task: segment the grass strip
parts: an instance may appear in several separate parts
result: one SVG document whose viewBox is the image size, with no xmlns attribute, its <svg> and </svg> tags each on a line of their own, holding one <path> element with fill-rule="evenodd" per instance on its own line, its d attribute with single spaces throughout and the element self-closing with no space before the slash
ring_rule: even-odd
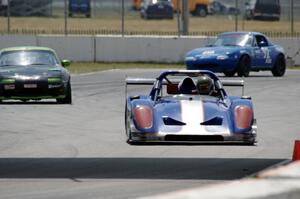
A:
<svg viewBox="0 0 300 199">
<path fill-rule="evenodd" d="M 165 69 L 185 69 L 185 68 L 184 64 L 180 63 L 175 64 L 173 63 L 140 63 L 136 62 L 134 63 L 121 63 L 95 62 L 97 63 L 89 62 L 73 62 L 67 69 L 73 74 L 78 74 L 94 72 L 107 70 L 114 69 Z M 289 67 L 289 69 L 296 70 L 300 70 L 300 66 L 292 66 L 294 67 Z"/>
<path fill-rule="evenodd" d="M 137 68 L 148 69 L 146 68 L 153 69 L 166 69 L 170 68 L 183 69 L 185 68 L 183 64 L 176 64 L 156 63 L 114 63 L 98 62 L 94 63 L 90 62 L 74 62 L 68 67 L 66 68 L 73 74 L 78 74 L 94 72 L 106 70 L 115 69 L 130 69 Z"/>
</svg>

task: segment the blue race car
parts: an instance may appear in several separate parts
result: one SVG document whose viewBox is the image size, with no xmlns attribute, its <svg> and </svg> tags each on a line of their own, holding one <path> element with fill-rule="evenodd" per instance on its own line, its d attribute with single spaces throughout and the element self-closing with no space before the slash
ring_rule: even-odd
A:
<svg viewBox="0 0 300 199">
<path fill-rule="evenodd" d="M 227 76 L 234 76 L 236 72 L 240 77 L 245 76 L 245 77 L 249 76 L 250 71 L 270 70 L 274 76 L 284 76 L 286 69 L 285 50 L 280 46 L 274 44 L 263 34 L 255 32 L 229 32 L 218 35 L 214 44 L 203 48 L 199 48 L 192 50 L 186 54 L 185 61 L 187 70 L 195 70 L 199 69 L 204 70 L 210 70 L 214 72 L 219 72 L 223 73 Z"/>
<path fill-rule="evenodd" d="M 244 83 L 242 80 L 220 80 L 215 74 L 210 71 L 198 70 L 176 70 L 162 72 L 160 76 L 155 79 L 126 78 L 126 93 L 127 99 L 125 109 L 125 126 L 128 144 L 149 143 L 190 143 L 195 144 L 208 143 L 212 144 L 216 143 L 239 144 L 248 144 L 253 145 L 256 141 L 256 134 L 257 130 L 251 98 L 249 97 L 228 96 L 223 86 L 239 86 L 243 87 Z M 127 85 L 153 85 L 149 95 L 141 95 L 127 96 Z M 209 84 L 201 84 L 209 81 L 211 86 L 206 86 Z"/>
</svg>

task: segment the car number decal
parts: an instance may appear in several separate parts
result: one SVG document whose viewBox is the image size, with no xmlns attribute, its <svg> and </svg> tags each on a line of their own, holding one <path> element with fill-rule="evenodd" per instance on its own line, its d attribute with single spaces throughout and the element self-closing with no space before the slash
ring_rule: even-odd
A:
<svg viewBox="0 0 300 199">
<path fill-rule="evenodd" d="M 265 63 L 267 64 L 271 64 L 272 62 L 272 60 L 270 56 L 270 52 L 268 48 L 261 48 L 264 54 Z"/>
</svg>

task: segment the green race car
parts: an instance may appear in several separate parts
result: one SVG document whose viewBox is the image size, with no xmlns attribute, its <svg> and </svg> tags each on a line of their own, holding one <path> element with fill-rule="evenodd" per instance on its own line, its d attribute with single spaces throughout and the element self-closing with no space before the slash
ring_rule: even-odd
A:
<svg viewBox="0 0 300 199">
<path fill-rule="evenodd" d="M 4 100 L 20 100 L 25 102 L 29 100 L 56 99 L 57 103 L 68 104 L 72 104 L 72 95 L 70 77 L 70 73 L 63 67 L 69 66 L 71 61 L 65 60 L 60 61 L 55 51 L 52 49 L 44 47 L 30 46 L 21 47 L 5 48 L 0 51 L 0 103 Z"/>
</svg>

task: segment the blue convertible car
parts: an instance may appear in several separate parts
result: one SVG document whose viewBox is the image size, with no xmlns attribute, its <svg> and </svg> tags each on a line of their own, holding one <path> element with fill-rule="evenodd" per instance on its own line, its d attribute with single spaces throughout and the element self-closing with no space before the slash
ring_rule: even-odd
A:
<svg viewBox="0 0 300 199">
<path fill-rule="evenodd" d="M 187 69 L 192 70 L 198 69 L 209 70 L 216 72 L 221 72 L 228 76 L 234 76 L 236 72 L 240 77 L 243 76 L 248 77 L 250 71 L 270 70 L 274 76 L 282 76 L 285 74 L 286 66 L 284 49 L 280 46 L 274 44 L 263 34 L 255 32 L 226 32 L 228 33 L 223 33 L 217 36 L 215 43 L 204 48 L 194 49 L 186 54 L 185 61 Z"/>
<path fill-rule="evenodd" d="M 225 143 L 248 144 L 253 145 L 256 141 L 256 133 L 257 129 L 254 114 L 252 102 L 250 97 L 228 96 L 223 86 L 243 86 L 243 80 L 221 80 L 213 73 L 209 71 L 195 70 L 176 70 L 172 71 L 165 71 L 155 79 L 127 78 L 125 85 L 138 85 L 143 88 L 144 85 L 153 85 L 149 95 L 138 95 L 128 96 L 125 109 L 125 126 L 128 144 L 145 143 L 210 143 Z M 126 96 L 128 90 L 126 86 Z"/>
</svg>

